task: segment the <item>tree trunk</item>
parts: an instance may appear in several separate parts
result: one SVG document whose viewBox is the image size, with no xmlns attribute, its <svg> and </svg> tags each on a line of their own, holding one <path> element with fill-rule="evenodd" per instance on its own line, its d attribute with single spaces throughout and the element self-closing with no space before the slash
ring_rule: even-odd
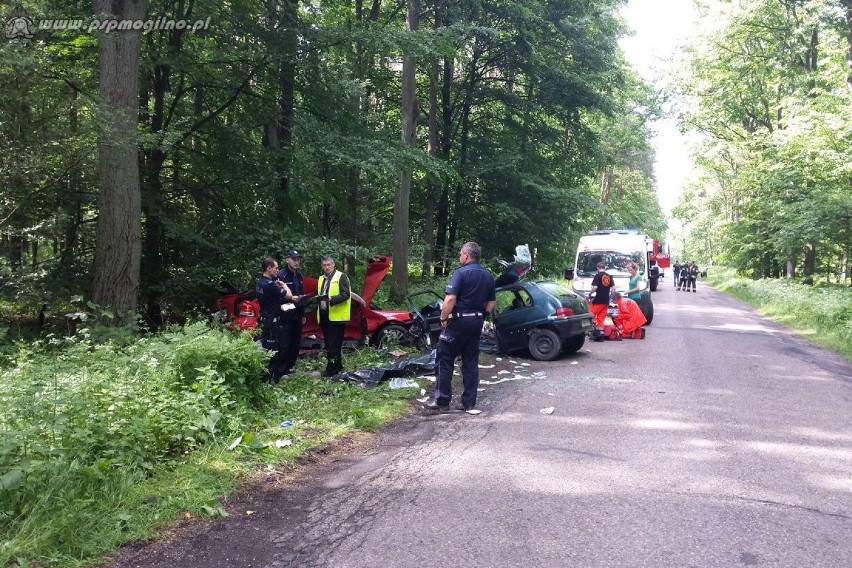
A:
<svg viewBox="0 0 852 568">
<path fill-rule="evenodd" d="M 461 129 L 459 153 L 459 176 L 460 180 L 456 185 L 455 190 L 453 210 L 450 217 L 449 238 L 449 243 L 451 246 L 455 244 L 457 239 L 458 228 L 462 207 L 462 197 L 465 191 L 466 185 L 466 170 L 470 125 L 470 115 L 472 94 L 468 93 L 464 98 L 461 115 Z"/>
<path fill-rule="evenodd" d="M 423 242 L 424 246 L 423 262 L 421 273 L 423 278 L 427 278 L 431 272 L 433 257 L 433 250 L 435 242 L 434 227 L 436 204 L 436 195 L 440 188 L 440 181 L 435 175 L 429 174 L 427 181 L 427 191 L 424 212 Z M 428 145 L 427 150 L 429 156 L 435 158 L 438 153 L 438 129 L 437 116 L 438 110 L 437 83 L 440 72 L 440 64 L 436 58 L 431 65 L 429 77 Z M 434 8 L 435 21 L 433 29 L 438 30 L 442 25 L 441 1 L 436 1 Z"/>
<path fill-rule="evenodd" d="M 443 161 L 449 163 L 452 140 L 452 106 L 451 91 L 453 75 L 453 60 L 445 57 L 443 67 L 443 84 L 441 92 L 442 106 L 441 153 Z M 446 242 L 449 219 L 449 188 L 447 183 L 443 183 L 441 187 L 437 215 L 437 226 L 435 240 L 435 276 L 443 276 L 446 272 Z"/>
<path fill-rule="evenodd" d="M 842 0 L 841 5 L 845 12 L 847 27 L 847 51 L 846 55 L 847 61 L 847 75 L 846 82 L 848 88 L 852 89 L 852 0 Z"/>
<path fill-rule="evenodd" d="M 98 144 L 99 154 L 99 179 L 97 235 L 93 269 L 92 299 L 96 304 L 112 311 L 115 317 L 101 319 L 106 325 L 124 325 L 132 322 L 132 314 L 137 307 L 141 250 L 141 199 L 137 143 L 138 81 L 139 52 L 141 32 L 128 30 L 118 33 L 99 32 L 99 89 L 100 107 Z M 93 0 L 95 15 L 102 21 L 109 17 L 133 20 L 144 20 L 146 12 L 146 0 Z"/>
<path fill-rule="evenodd" d="M 392 295 L 398 298 L 404 298 L 408 292 L 408 259 L 410 190 L 411 186 L 412 168 L 406 164 L 401 167 L 394 203 L 393 226 L 393 259 L 394 263 Z M 415 60 L 411 55 L 405 54 L 403 60 L 402 83 L 402 123 L 401 134 L 402 144 L 407 147 L 413 147 L 416 131 L 417 113 Z M 408 0 L 406 26 L 409 32 L 417 31 L 419 23 L 419 0 Z"/>
<path fill-rule="evenodd" d="M 13 234 L 10 236 L 9 259 L 10 269 L 13 274 L 18 272 L 22 266 L 23 256 L 23 251 L 26 245 L 26 240 L 21 234 Z"/>
<path fill-rule="evenodd" d="M 270 0 L 267 4 L 267 23 L 270 29 L 278 33 L 281 39 L 279 58 L 278 79 L 278 97 L 275 120 L 265 125 L 263 136 L 263 144 L 276 152 L 276 168 L 278 176 L 278 185 L 274 197 L 276 221 L 283 222 L 291 218 L 292 204 L 290 197 L 290 180 L 292 160 L 292 135 L 294 111 L 298 13 L 298 0 L 284 0 L 280 13 L 277 0 Z"/>
<path fill-rule="evenodd" d="M 816 243 L 811 241 L 804 245 L 803 277 L 812 281 L 815 272 L 816 258 Z"/>
</svg>

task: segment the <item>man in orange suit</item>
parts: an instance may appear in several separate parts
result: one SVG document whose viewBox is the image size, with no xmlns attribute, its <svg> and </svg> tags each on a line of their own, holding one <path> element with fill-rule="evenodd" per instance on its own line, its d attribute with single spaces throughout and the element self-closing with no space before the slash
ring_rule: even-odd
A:
<svg viewBox="0 0 852 568">
<path fill-rule="evenodd" d="M 622 334 L 626 337 L 632 336 L 633 332 L 647 323 L 647 319 L 642 312 L 640 306 L 633 300 L 623 296 L 617 291 L 612 293 L 611 297 L 616 303 L 619 313 L 614 319 L 614 323 L 618 326 Z"/>
</svg>

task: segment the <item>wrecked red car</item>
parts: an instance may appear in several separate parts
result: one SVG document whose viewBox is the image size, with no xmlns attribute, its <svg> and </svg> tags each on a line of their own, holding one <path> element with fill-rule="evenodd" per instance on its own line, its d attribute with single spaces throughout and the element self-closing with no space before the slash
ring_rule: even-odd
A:
<svg viewBox="0 0 852 568">
<path fill-rule="evenodd" d="M 373 346 L 408 345 L 423 349 L 428 343 L 428 334 L 424 330 L 425 324 L 409 310 L 382 310 L 371 302 L 380 284 L 390 269 L 390 257 L 378 256 L 368 259 L 362 294 L 352 293 L 350 321 L 345 326 L 344 346 L 360 346 L 368 340 Z M 218 300 L 216 309 L 221 319 L 242 330 L 257 328 L 260 308 L 253 291 L 240 294 L 232 286 L 222 284 L 224 289 Z M 317 349 L 323 347 L 323 334 L 316 317 L 316 301 L 308 300 L 306 307 L 302 333 L 302 349 Z M 317 278 L 303 277 L 303 286 L 305 295 L 315 296 L 317 292 Z"/>
</svg>

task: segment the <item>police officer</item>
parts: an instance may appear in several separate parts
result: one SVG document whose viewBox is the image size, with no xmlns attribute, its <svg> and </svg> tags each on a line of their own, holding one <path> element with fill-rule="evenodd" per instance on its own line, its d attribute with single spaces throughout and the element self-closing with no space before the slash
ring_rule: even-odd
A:
<svg viewBox="0 0 852 568">
<path fill-rule="evenodd" d="M 303 289 L 302 275 L 300 269 L 301 253 L 296 250 L 289 250 L 285 259 L 285 265 L 278 273 L 278 279 L 283 282 L 291 292 L 294 309 L 281 313 L 279 324 L 279 342 L 284 364 L 284 374 L 289 374 L 295 364 L 298 357 L 301 344 L 302 327 L 304 314 Z"/>
<path fill-rule="evenodd" d="M 433 400 L 424 406 L 429 411 L 448 411 L 452 395 L 452 378 L 454 362 L 459 355 L 462 359 L 462 376 L 464 388 L 461 401 L 456 407 L 457 410 L 470 410 L 475 406 L 479 381 L 478 368 L 479 342 L 485 315 L 493 310 L 495 303 L 495 285 L 493 275 L 480 265 L 481 249 L 475 242 L 467 242 L 461 247 L 459 258 L 462 266 L 454 271 L 447 286 L 440 316 L 442 329 L 437 350 L 438 363 L 436 377 L 436 388 Z"/>
<path fill-rule="evenodd" d="M 284 373 L 285 365 L 279 344 L 279 319 L 286 300 L 292 300 L 292 295 L 285 283 L 278 280 L 278 263 L 274 258 L 268 257 L 262 261 L 263 273 L 256 285 L 256 292 L 260 307 L 259 323 L 261 328 L 261 344 L 264 348 L 275 351 L 268 365 L 268 372 L 273 381 L 278 382 Z"/>
<path fill-rule="evenodd" d="M 329 377 L 338 374 L 343 370 L 342 357 L 342 346 L 346 323 L 350 320 L 351 304 L 351 297 L 349 283 L 345 274 L 335 270 L 335 262 L 329 255 L 322 258 L 321 265 L 323 273 L 319 278 L 317 283 L 319 304 L 317 314 L 317 320 L 322 329 L 326 348 L 327 365 L 324 374 Z"/>
</svg>

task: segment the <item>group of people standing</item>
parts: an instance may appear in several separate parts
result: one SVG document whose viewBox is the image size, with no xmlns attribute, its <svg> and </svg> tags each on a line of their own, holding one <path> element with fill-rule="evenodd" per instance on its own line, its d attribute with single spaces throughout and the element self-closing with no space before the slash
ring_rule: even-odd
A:
<svg viewBox="0 0 852 568">
<path fill-rule="evenodd" d="M 690 260 L 681 265 L 677 260 L 673 266 L 674 284 L 678 291 L 689 291 L 691 285 L 692 292 L 697 292 L 697 278 L 700 270 L 693 260 Z"/>
<path fill-rule="evenodd" d="M 298 358 L 305 312 L 305 305 L 310 296 L 305 294 L 300 266 L 302 255 L 298 250 L 289 250 L 285 258 L 285 266 L 280 269 L 276 258 L 268 257 L 262 261 L 263 274 L 256 283 L 256 293 L 260 308 L 259 324 L 261 331 L 261 346 L 274 352 L 268 366 L 269 379 L 276 382 L 290 373 Z M 326 255 L 322 260 L 322 274 L 317 281 L 317 320 L 323 332 L 327 359 L 325 375 L 330 376 L 340 373 L 343 369 L 341 353 L 345 326 L 350 318 L 351 298 L 349 282 L 345 274 L 336 270 L 334 260 Z"/>
</svg>

